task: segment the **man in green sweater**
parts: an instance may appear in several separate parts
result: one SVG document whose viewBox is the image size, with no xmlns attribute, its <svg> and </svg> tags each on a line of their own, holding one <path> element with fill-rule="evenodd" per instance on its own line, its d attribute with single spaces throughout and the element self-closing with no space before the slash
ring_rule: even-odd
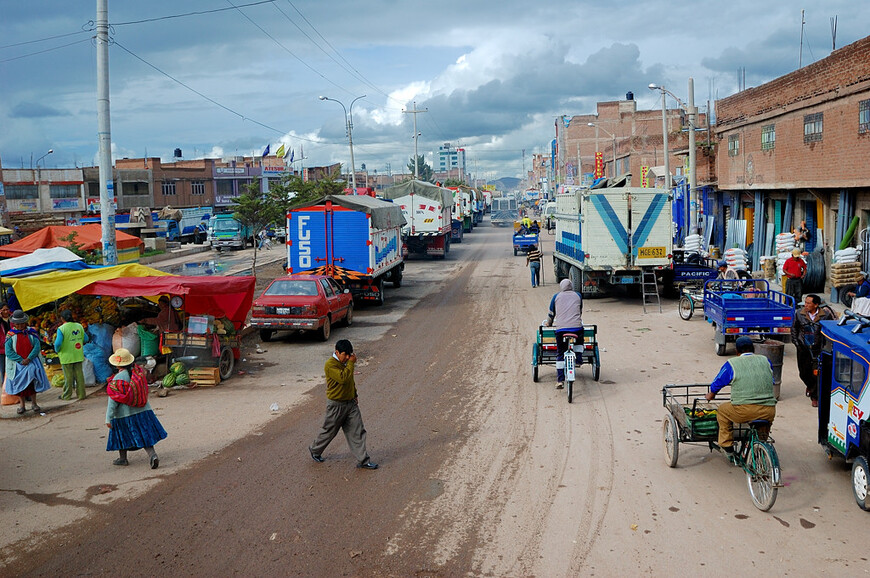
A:
<svg viewBox="0 0 870 578">
<path fill-rule="evenodd" d="M 59 399 L 70 400 L 74 387 L 78 399 L 82 400 L 86 398 L 85 381 L 83 371 L 84 356 L 83 351 L 83 345 L 89 341 L 88 337 L 82 325 L 73 321 L 71 310 L 63 310 L 60 315 L 64 322 L 58 329 L 53 347 L 57 353 L 62 367 L 64 378 L 63 392 Z"/>
<path fill-rule="evenodd" d="M 774 421 L 776 400 L 773 389 L 773 377 L 771 363 L 766 357 L 754 354 L 754 345 L 750 337 L 742 336 L 735 341 L 738 356 L 726 362 L 710 386 L 710 390 L 706 395 L 707 402 L 713 400 L 718 392 L 727 385 L 731 385 L 731 398 L 729 402 L 723 402 L 718 406 L 717 419 L 719 426 L 718 444 L 726 454 L 733 454 L 733 423 L 747 423 L 758 419 L 770 421 Z"/>
<path fill-rule="evenodd" d="M 339 430 L 343 430 L 351 451 L 357 459 L 357 468 L 376 470 L 378 465 L 370 461 L 366 448 L 366 434 L 358 404 L 358 395 L 355 387 L 354 372 L 356 356 L 353 352 L 353 346 L 349 340 L 343 339 L 337 342 L 334 354 L 327 361 L 324 368 L 327 387 L 327 409 L 323 427 L 309 449 L 312 459 L 319 463 L 324 461 L 322 453 L 337 434 Z"/>
</svg>

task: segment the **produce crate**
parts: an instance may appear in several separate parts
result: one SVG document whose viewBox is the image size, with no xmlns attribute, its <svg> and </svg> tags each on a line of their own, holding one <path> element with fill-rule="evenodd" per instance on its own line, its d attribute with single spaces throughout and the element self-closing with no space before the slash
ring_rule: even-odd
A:
<svg viewBox="0 0 870 578">
<path fill-rule="evenodd" d="M 211 386 L 215 386 L 220 383 L 220 370 L 216 367 L 202 367 L 198 368 L 192 368 L 188 370 L 191 384 L 200 387 Z"/>
<path fill-rule="evenodd" d="M 164 345 L 171 347 L 181 347 L 185 345 L 192 347 L 204 347 L 211 345 L 211 335 L 186 335 L 183 333 L 169 332 L 164 334 Z"/>
</svg>

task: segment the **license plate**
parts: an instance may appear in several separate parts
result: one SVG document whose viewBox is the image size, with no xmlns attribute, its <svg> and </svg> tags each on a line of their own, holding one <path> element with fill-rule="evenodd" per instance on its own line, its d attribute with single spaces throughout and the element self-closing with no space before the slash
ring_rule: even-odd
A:
<svg viewBox="0 0 870 578">
<path fill-rule="evenodd" d="M 289 315 L 291 311 L 290 308 L 286 307 L 280 307 L 276 308 L 277 315 Z"/>
<path fill-rule="evenodd" d="M 638 250 L 638 259 L 661 259 L 666 258 L 666 247 L 640 247 Z"/>
</svg>

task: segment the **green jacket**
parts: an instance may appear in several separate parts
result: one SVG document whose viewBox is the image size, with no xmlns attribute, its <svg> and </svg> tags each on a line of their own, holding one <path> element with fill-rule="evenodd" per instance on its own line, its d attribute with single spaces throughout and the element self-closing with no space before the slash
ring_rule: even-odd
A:
<svg viewBox="0 0 870 578">
<path fill-rule="evenodd" d="M 326 361 L 324 370 L 326 375 L 327 389 L 327 399 L 335 401 L 349 401 L 357 398 L 357 392 L 355 388 L 354 373 L 355 362 L 351 361 L 343 364 L 333 356 Z"/>
</svg>

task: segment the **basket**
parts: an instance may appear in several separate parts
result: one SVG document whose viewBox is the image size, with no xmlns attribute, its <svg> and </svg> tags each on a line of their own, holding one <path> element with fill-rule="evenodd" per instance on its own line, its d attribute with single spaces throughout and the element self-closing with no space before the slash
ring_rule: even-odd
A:
<svg viewBox="0 0 870 578">
<path fill-rule="evenodd" d="M 716 416 L 715 410 L 712 410 L 713 413 L 707 412 L 701 417 L 693 417 L 691 407 L 683 407 L 686 414 L 687 423 L 694 436 L 715 437 L 718 435 L 718 422 Z"/>
</svg>

